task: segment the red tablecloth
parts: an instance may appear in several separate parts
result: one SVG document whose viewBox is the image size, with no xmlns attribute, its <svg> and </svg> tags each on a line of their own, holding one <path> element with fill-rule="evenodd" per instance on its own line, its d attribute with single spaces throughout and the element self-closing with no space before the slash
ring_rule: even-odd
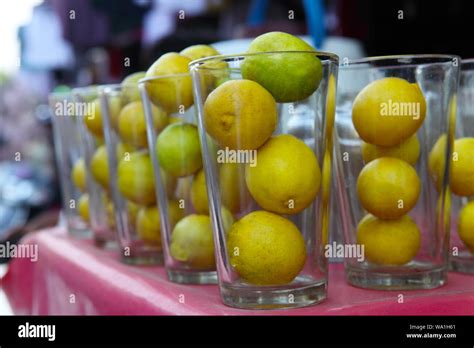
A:
<svg viewBox="0 0 474 348">
<path fill-rule="evenodd" d="M 38 245 L 39 256 L 37 262 L 24 258 L 14 259 L 10 264 L 8 272 L 0 282 L 16 314 L 46 314 L 88 315 L 92 314 L 117 315 L 269 315 L 474 315 L 474 277 L 450 272 L 448 284 L 439 289 L 426 291 L 372 291 L 355 288 L 346 284 L 342 264 L 330 265 L 329 296 L 325 302 L 311 307 L 289 310 L 252 311 L 235 309 L 225 306 L 221 303 L 217 286 L 197 286 L 181 285 L 168 282 L 163 267 L 138 267 L 125 265 L 120 262 L 113 252 L 97 249 L 88 241 L 76 240 L 66 236 L 61 227 L 35 233 L 26 238 L 22 243 L 32 243 Z M 404 302 L 399 304 L 399 293 L 404 295 Z"/>
</svg>

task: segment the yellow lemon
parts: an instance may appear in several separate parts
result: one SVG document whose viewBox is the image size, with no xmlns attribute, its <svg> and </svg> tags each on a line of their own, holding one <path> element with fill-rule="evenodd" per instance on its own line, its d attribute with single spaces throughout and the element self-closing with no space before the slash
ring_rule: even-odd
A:
<svg viewBox="0 0 474 348">
<path fill-rule="evenodd" d="M 72 171 L 71 177 L 74 184 L 82 193 L 86 190 L 86 173 L 85 162 L 83 158 L 79 158 L 74 164 Z"/>
<path fill-rule="evenodd" d="M 235 214 L 245 210 L 251 202 L 251 198 L 245 182 L 245 165 L 237 163 L 222 163 L 219 169 L 219 181 L 221 198 L 222 204 Z"/>
<path fill-rule="evenodd" d="M 169 119 L 168 123 L 171 124 L 175 123 L 179 123 L 183 122 L 183 121 L 182 117 L 176 116 L 170 116 Z"/>
<path fill-rule="evenodd" d="M 115 228 L 116 224 L 115 221 L 115 208 L 113 203 L 110 199 L 110 198 L 105 195 L 104 196 L 104 200 L 103 200 L 105 208 L 108 226 L 112 228 Z"/>
<path fill-rule="evenodd" d="M 163 108 L 168 113 L 174 113 L 178 111 L 182 105 L 186 109 L 190 107 L 193 103 L 192 84 L 191 76 L 188 74 L 189 70 L 188 65 L 192 60 L 175 52 L 171 52 L 163 55 L 151 65 L 146 74 L 146 78 L 156 77 L 179 74 L 185 74 L 180 76 L 162 78 L 153 80 L 146 83 L 147 92 L 149 97 L 154 104 Z"/>
<path fill-rule="evenodd" d="M 135 222 L 139 211 L 141 208 L 141 206 L 130 201 L 127 201 L 126 204 L 127 213 L 129 217 L 129 220 Z"/>
<path fill-rule="evenodd" d="M 446 162 L 446 154 L 447 138 L 446 134 L 442 134 L 437 140 L 429 154 L 428 161 L 428 166 L 429 172 L 434 182 L 437 189 L 440 190 L 443 181 Z"/>
<path fill-rule="evenodd" d="M 193 268 L 198 269 L 215 269 L 215 261 L 213 236 L 210 218 L 206 215 L 202 215 L 192 214 L 180 220 L 175 226 L 171 235 L 170 252 L 173 258 L 179 261 L 186 263 Z"/>
<path fill-rule="evenodd" d="M 97 98 L 92 101 L 92 110 L 91 108 L 92 113 L 86 113 L 84 116 L 84 122 L 89 131 L 94 135 L 102 138 L 103 136 L 102 113 L 101 115 L 100 99 Z"/>
<path fill-rule="evenodd" d="M 183 56 L 188 57 L 191 61 L 194 60 L 207 57 L 220 55 L 220 54 L 216 49 L 211 46 L 205 45 L 194 45 L 188 47 L 180 52 L 179 54 Z"/>
<path fill-rule="evenodd" d="M 188 123 L 176 123 L 168 126 L 158 135 L 156 145 L 156 150 L 160 165 L 164 170 L 174 176 L 178 177 L 187 176 L 193 174 L 202 168 L 202 161 L 199 137 L 197 127 Z"/>
<path fill-rule="evenodd" d="M 360 173 L 357 182 L 357 190 L 359 199 L 362 205 L 367 211 L 376 216 L 383 219 L 396 219 L 401 217 L 413 208 L 416 204 L 420 193 L 421 185 L 420 180 L 414 168 L 404 161 L 395 158 L 387 157 L 383 157 L 372 161 L 365 166 Z"/>
<path fill-rule="evenodd" d="M 471 252 L 474 252 L 474 201 L 471 201 L 462 208 L 459 215 L 458 228 L 458 233 L 460 238 L 466 246 Z"/>
<path fill-rule="evenodd" d="M 321 180 L 322 182 L 321 188 L 322 192 L 322 200 L 324 204 L 328 204 L 329 202 L 331 189 L 332 169 L 331 163 L 332 161 L 332 155 L 331 153 L 332 149 L 330 150 L 327 149 L 325 152 L 323 161 L 322 178 Z"/>
<path fill-rule="evenodd" d="M 108 99 L 108 105 L 110 121 L 110 124 L 113 129 L 117 129 L 118 127 L 118 120 L 119 116 L 122 106 L 122 101 L 120 97 L 118 96 L 110 96 Z"/>
<path fill-rule="evenodd" d="M 327 89 L 326 104 L 326 118 L 325 120 L 326 124 L 325 128 L 326 134 L 326 138 L 331 146 L 332 145 L 333 129 L 335 120 L 336 100 L 336 87 L 337 83 L 334 75 L 330 75 Z"/>
<path fill-rule="evenodd" d="M 270 93 L 257 83 L 249 80 L 231 80 L 222 84 L 209 94 L 204 105 L 204 122 L 207 133 L 222 147 L 227 147 L 231 149 L 257 149 L 271 136 L 275 129 L 277 124 L 277 113 L 276 102 Z"/>
<path fill-rule="evenodd" d="M 418 129 L 424 121 L 426 110 L 426 104 L 425 99 L 420 89 L 417 84 L 412 84 L 405 80 L 398 78 L 390 77 L 374 81 L 368 85 L 358 94 L 353 103 L 352 118 L 355 127 L 359 135 L 364 141 L 374 145 L 385 146 L 394 146 L 398 145 L 413 135 Z"/>
<path fill-rule="evenodd" d="M 79 214 L 85 222 L 89 222 L 90 217 L 89 212 L 89 195 L 86 193 L 80 196 L 78 203 L 78 210 Z"/>
<path fill-rule="evenodd" d="M 446 189 L 444 201 L 443 199 L 443 195 L 439 194 L 437 201 L 436 210 L 436 216 L 437 222 L 441 216 L 442 212 L 443 214 L 443 226 L 446 230 L 450 229 L 451 223 L 451 193 L 449 187 Z M 442 207 L 443 204 L 443 209 Z"/>
<path fill-rule="evenodd" d="M 230 231 L 230 229 L 235 221 L 234 217 L 232 214 L 226 207 L 222 206 L 221 209 L 221 214 L 223 226 L 224 230 L 226 234 Z"/>
<path fill-rule="evenodd" d="M 146 121 L 141 101 L 135 101 L 126 105 L 120 112 L 118 126 L 118 133 L 123 141 L 131 144 L 136 147 L 144 148 L 148 146 L 147 135 L 147 128 Z M 168 123 L 168 118 L 166 114 L 162 109 L 152 105 L 151 108 L 154 129 L 158 132 L 162 130 Z"/>
<path fill-rule="evenodd" d="M 160 217 L 158 209 L 156 206 L 151 206 L 149 207 L 142 207 L 138 212 L 136 219 L 136 228 L 137 234 L 141 240 L 142 240 L 147 244 L 154 245 L 161 249 L 162 243 L 161 244 L 160 225 Z"/>
<path fill-rule="evenodd" d="M 305 240 L 296 226 L 289 220 L 273 213 L 262 211 L 254 211 L 233 224 L 228 235 L 227 242 L 228 251 L 230 255 L 230 261 L 235 270 L 242 279 L 251 284 L 260 285 L 280 285 L 290 283 L 301 272 L 306 260 Z"/>
<path fill-rule="evenodd" d="M 252 196 L 263 209 L 282 214 L 296 214 L 308 207 L 314 200 L 320 188 L 321 174 L 317 159 L 310 147 L 297 138 L 291 135 L 279 135 L 272 138 L 257 151 L 257 164 L 253 167 L 247 163 L 245 174 L 246 183 Z"/>
<path fill-rule="evenodd" d="M 137 149 L 131 145 L 127 143 L 122 142 L 118 142 L 116 146 L 116 156 L 119 161 L 125 157 L 128 157 L 132 151 L 133 152 L 137 150 Z"/>
<path fill-rule="evenodd" d="M 138 85 L 139 80 L 145 77 L 146 73 L 146 72 L 141 71 L 129 75 L 123 80 L 121 84 L 122 86 L 122 93 L 125 98 L 128 102 L 137 101 L 141 99 L 139 90 Z"/>
<path fill-rule="evenodd" d="M 412 165 L 415 165 L 419 157 L 420 151 L 420 145 L 416 134 L 405 141 L 396 146 L 388 147 L 384 147 L 370 144 L 362 141 L 361 149 L 362 151 L 362 156 L 365 163 L 368 163 L 373 160 L 382 157 L 392 157 L 401 159 Z"/>
<path fill-rule="evenodd" d="M 91 173 L 94 178 L 105 190 L 109 190 L 109 174 L 108 157 L 107 150 L 105 145 L 100 145 L 96 150 L 91 159 L 90 165 Z"/>
<path fill-rule="evenodd" d="M 124 158 L 119 162 L 117 170 L 117 183 L 119 192 L 127 199 L 139 205 L 151 205 L 156 202 L 156 198 L 154 180 L 152 165 L 150 157 L 146 152 L 135 152 L 130 154 L 130 158 Z"/>
<path fill-rule="evenodd" d="M 174 199 L 172 199 L 168 201 L 168 211 L 169 221 L 171 229 L 173 229 L 177 222 L 184 218 L 185 214 L 185 211 L 184 206 L 182 209 L 179 201 Z"/>
<path fill-rule="evenodd" d="M 206 91 L 211 88 L 215 87 L 216 80 L 228 77 L 229 74 L 228 65 L 227 63 L 221 60 L 211 60 L 201 64 L 200 67 L 205 69 L 198 70 L 198 72 L 201 76 L 201 85 L 202 91 Z M 219 56 L 220 54 L 216 49 L 211 46 L 205 45 L 193 45 L 181 51 L 180 55 L 187 57 L 192 61 L 203 58 L 208 57 L 215 56 Z"/>
<path fill-rule="evenodd" d="M 205 177 L 205 173 L 202 168 L 194 177 L 193 182 L 191 187 L 191 191 L 190 195 L 191 201 L 196 212 L 200 214 L 208 214 L 209 212 L 207 192 L 206 182 Z"/>
<path fill-rule="evenodd" d="M 454 144 L 454 150 L 452 162 L 452 168 L 450 181 L 450 185 L 452 192 L 460 196 L 470 196 L 474 195 L 474 138 L 463 138 L 455 140 Z"/>
<path fill-rule="evenodd" d="M 407 215 L 395 220 L 382 220 L 368 213 L 360 222 L 358 226 L 357 237 L 357 243 L 363 245 L 365 258 L 370 262 L 379 265 L 403 265 L 411 261 L 416 255 L 420 247 L 420 232 L 415 222 Z"/>
</svg>

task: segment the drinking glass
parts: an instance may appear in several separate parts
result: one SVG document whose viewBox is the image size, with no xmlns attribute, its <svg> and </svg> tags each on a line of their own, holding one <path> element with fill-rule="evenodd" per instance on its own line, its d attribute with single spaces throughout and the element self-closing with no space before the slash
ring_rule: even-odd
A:
<svg viewBox="0 0 474 348">
<path fill-rule="evenodd" d="M 153 167 L 161 225 L 161 236 L 165 266 L 170 281 L 191 284 L 212 284 L 217 282 L 216 269 L 211 225 L 204 179 L 203 165 L 195 114 L 191 77 L 190 72 L 144 79 L 139 82 L 147 124 L 149 152 Z M 167 114 L 168 123 L 164 128 L 156 126 L 161 114 Z"/>
<path fill-rule="evenodd" d="M 103 125 L 103 118 L 99 96 L 99 91 L 104 86 L 90 86 L 86 87 L 73 89 L 74 103 L 80 117 L 78 124 L 80 129 L 81 139 L 84 149 L 84 158 L 87 181 L 87 187 L 89 206 L 90 224 L 95 242 L 98 246 L 106 248 L 114 248 L 117 246 L 115 229 L 114 209 L 111 197 L 107 151 L 104 140 Z"/>
<path fill-rule="evenodd" d="M 452 207 L 451 230 L 451 248 L 450 252 L 451 262 L 451 269 L 455 271 L 474 274 L 474 59 L 470 59 L 461 61 L 461 67 L 457 107 L 458 111 L 458 116 L 456 128 L 456 141 L 455 139 L 450 179 Z"/>
<path fill-rule="evenodd" d="M 212 57 L 195 61 L 190 64 L 193 76 L 195 97 L 210 209 L 213 227 L 220 292 L 224 303 L 229 306 L 252 309 L 290 308 L 306 306 L 320 302 L 326 298 L 327 282 L 327 257 L 324 250 L 328 240 L 333 135 L 338 58 L 331 53 L 297 51 L 293 52 L 274 52 Z"/>
<path fill-rule="evenodd" d="M 447 55 L 415 55 L 376 57 L 344 62 L 340 67 L 340 77 L 349 83 L 339 86 L 336 113 L 336 137 L 335 150 L 336 174 L 340 219 L 344 233 L 344 259 L 347 279 L 350 284 L 364 288 L 391 290 L 410 289 L 427 289 L 439 287 L 446 282 L 449 241 L 449 217 L 450 203 L 447 183 L 454 130 L 455 106 L 459 69 L 459 57 Z"/>
<path fill-rule="evenodd" d="M 84 238 L 90 237 L 91 234 L 88 225 L 88 196 L 86 192 L 86 175 L 85 171 L 83 149 L 81 145 L 79 129 L 78 118 L 74 111 L 74 104 L 71 92 L 56 92 L 49 95 L 49 103 L 52 113 L 52 120 L 56 159 L 61 190 L 62 204 L 62 210 L 69 233 L 75 237 Z"/>
<path fill-rule="evenodd" d="M 162 263 L 162 252 L 160 230 L 160 222 L 155 191 L 155 184 L 147 141 L 146 123 L 139 92 L 138 85 L 125 84 L 127 85 L 109 85 L 100 91 L 103 115 L 104 133 L 107 150 L 111 194 L 113 202 L 118 240 L 121 246 L 120 253 L 123 263 L 145 265 Z M 161 129 L 168 123 L 168 116 L 164 113 L 159 115 L 154 125 L 155 129 Z"/>
</svg>

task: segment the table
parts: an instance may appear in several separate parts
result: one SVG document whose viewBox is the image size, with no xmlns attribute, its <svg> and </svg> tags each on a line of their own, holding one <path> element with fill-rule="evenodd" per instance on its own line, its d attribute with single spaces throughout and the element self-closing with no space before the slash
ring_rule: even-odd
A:
<svg viewBox="0 0 474 348">
<path fill-rule="evenodd" d="M 321 304 L 305 308 L 286 310 L 244 310 L 227 307 L 221 303 L 217 286 L 211 285 L 182 285 L 168 282 L 163 267 L 139 267 L 122 264 L 114 252 L 96 248 L 90 241 L 73 239 L 66 234 L 63 228 L 58 227 L 31 234 L 23 240 L 24 244 L 38 245 L 39 258 L 35 263 L 26 258 L 17 258 L 11 261 L 8 272 L 0 281 L 0 285 L 8 297 L 15 314 L 52 315 L 474 315 L 474 277 L 450 272 L 447 285 L 435 290 L 411 291 L 377 291 L 360 289 L 350 286 L 345 282 L 342 264 L 330 264 L 330 270 L 328 299 Z M 399 302 L 399 294 L 403 294 L 403 303 Z"/>
</svg>

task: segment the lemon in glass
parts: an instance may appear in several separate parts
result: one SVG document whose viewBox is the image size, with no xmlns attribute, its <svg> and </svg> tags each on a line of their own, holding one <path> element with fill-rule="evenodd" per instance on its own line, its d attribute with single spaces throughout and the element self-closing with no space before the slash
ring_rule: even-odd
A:
<svg viewBox="0 0 474 348">
<path fill-rule="evenodd" d="M 86 189 L 86 173 L 85 162 L 83 158 L 79 158 L 74 164 L 71 175 L 72 179 L 72 181 L 77 188 L 83 193 Z"/>
<path fill-rule="evenodd" d="M 245 178 L 248 188 L 253 198 L 263 209 L 280 214 L 296 214 L 308 207 L 314 200 L 319 191 L 321 182 L 321 171 L 316 157 L 311 148 L 299 139 L 292 135 L 283 134 L 273 137 L 257 150 L 257 161 L 255 166 L 246 165 Z"/>
<path fill-rule="evenodd" d="M 364 255 L 367 261 L 379 265 L 403 265 L 411 261 L 417 254 L 420 247 L 421 239 L 420 232 L 416 224 L 408 215 L 404 215 L 398 219 L 392 220 L 386 220 L 380 219 L 368 213 L 360 222 L 357 231 L 357 243 L 364 246 Z"/>
<path fill-rule="evenodd" d="M 277 124 L 277 108 L 275 100 L 267 90 L 254 81 L 246 80 L 231 80 L 222 84 L 209 94 L 204 104 L 204 122 L 207 133 L 215 140 L 217 144 L 223 148 L 227 147 L 231 149 L 256 149 L 263 145 L 273 133 Z"/>
<path fill-rule="evenodd" d="M 96 150 L 91 158 L 90 167 L 93 178 L 106 190 L 110 189 L 109 188 L 109 175 L 108 156 L 107 149 L 105 145 L 100 145 Z"/>
<path fill-rule="evenodd" d="M 406 162 L 397 158 L 387 157 L 382 157 L 368 163 L 360 172 L 357 182 L 357 191 L 359 199 L 362 205 L 367 211 L 376 216 L 383 219 L 398 219 L 412 209 L 416 204 L 420 194 L 421 186 L 420 180 L 414 168 Z"/>
<path fill-rule="evenodd" d="M 156 152 L 162 169 L 175 177 L 187 176 L 195 173 L 202 168 L 202 161 L 199 137 L 198 131 L 196 126 L 188 123 L 175 123 L 167 126 L 158 136 L 156 143 Z"/>
<path fill-rule="evenodd" d="M 361 90 L 354 100 L 352 110 L 352 117 L 353 123 L 360 137 L 366 142 L 374 145 L 383 146 L 395 146 L 400 144 L 414 134 L 420 127 L 424 120 L 426 112 L 426 104 L 424 96 L 419 87 L 416 83 L 411 83 L 404 79 L 393 77 L 389 77 L 374 81 Z"/>
<path fill-rule="evenodd" d="M 458 226 L 458 233 L 460 238 L 469 250 L 474 253 L 474 201 L 471 201 L 464 206 L 461 210 L 459 215 Z"/>
<path fill-rule="evenodd" d="M 181 107 L 188 109 L 193 103 L 192 82 L 188 66 L 191 61 L 189 58 L 174 52 L 163 54 L 163 55 L 154 62 L 146 72 L 146 78 L 159 77 L 163 77 L 169 75 L 179 75 L 181 76 L 168 77 L 154 80 L 146 83 L 147 92 L 149 97 L 154 104 L 161 107 L 169 114 L 174 113 L 179 111 Z"/>
<path fill-rule="evenodd" d="M 124 106 L 120 113 L 118 121 L 118 133 L 123 141 L 139 148 L 146 148 L 148 144 L 147 137 L 147 126 L 142 103 L 141 101 L 135 101 Z M 168 118 L 165 112 L 161 108 L 151 105 L 151 111 L 153 123 L 153 127 L 157 133 L 162 130 L 168 123 Z"/>
<path fill-rule="evenodd" d="M 251 284 L 260 285 L 280 285 L 290 283 L 302 270 L 306 260 L 305 240 L 296 226 L 289 220 L 276 214 L 264 211 L 254 211 L 233 224 L 228 234 L 227 245 L 231 263 L 235 270 L 243 280 Z"/>
<path fill-rule="evenodd" d="M 215 262 L 213 236 L 210 217 L 206 215 L 191 214 L 185 217 L 176 224 L 171 235 L 170 252 L 173 258 L 186 264 L 195 269 L 215 269 Z"/>
<path fill-rule="evenodd" d="M 365 163 L 367 163 L 375 159 L 382 157 L 392 157 L 401 159 L 412 165 L 415 165 L 419 157 L 420 151 L 420 146 L 418 138 L 415 134 L 405 141 L 395 146 L 387 147 L 374 145 L 364 142 L 362 142 L 361 148 L 362 152 L 362 156 Z"/>
<path fill-rule="evenodd" d="M 119 192 L 127 199 L 134 203 L 141 205 L 150 205 L 156 202 L 154 179 L 152 165 L 150 157 L 147 152 L 134 152 L 128 157 L 121 159 L 117 168 L 117 184 Z"/>
</svg>

